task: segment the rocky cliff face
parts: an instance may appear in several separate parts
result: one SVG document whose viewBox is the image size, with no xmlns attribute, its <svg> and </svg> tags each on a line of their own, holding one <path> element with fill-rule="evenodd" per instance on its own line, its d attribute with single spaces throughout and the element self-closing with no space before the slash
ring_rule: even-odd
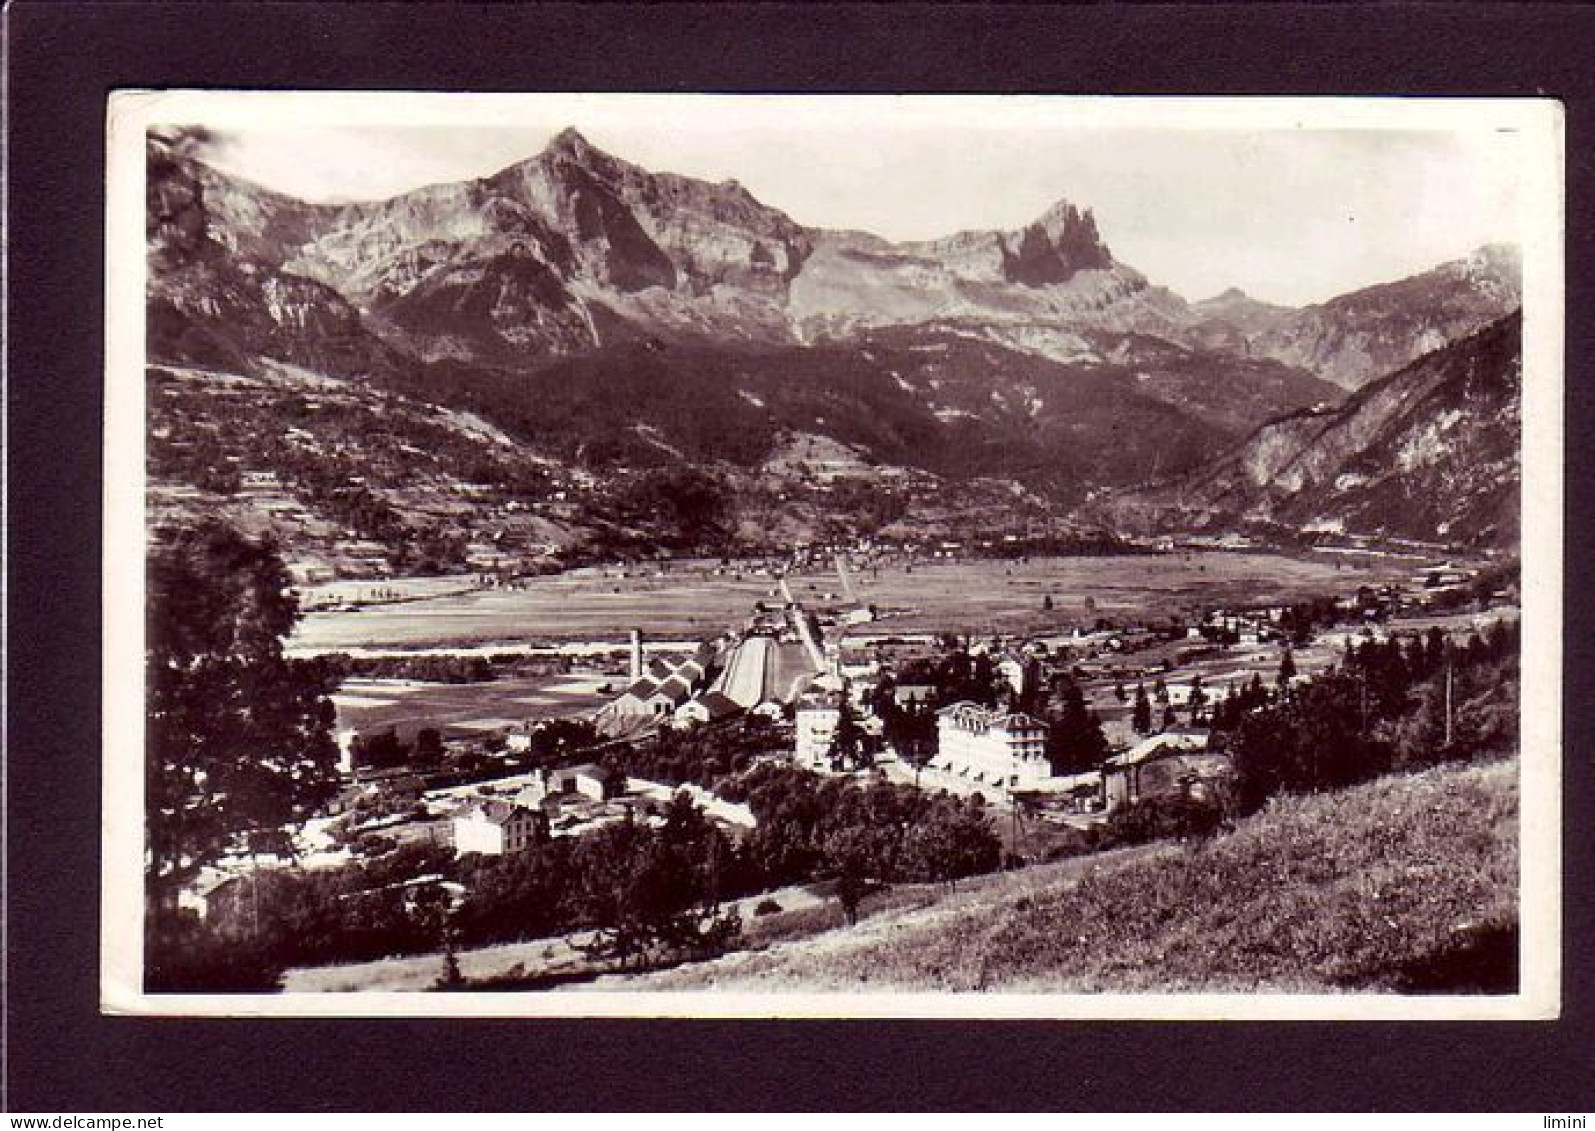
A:
<svg viewBox="0 0 1595 1131">
<path fill-rule="evenodd" d="M 811 230 L 758 201 L 734 180 L 715 185 L 680 175 L 652 173 L 598 150 L 569 129 L 536 156 L 479 181 L 427 187 L 386 201 L 332 206 L 309 205 L 251 186 L 195 162 L 177 159 L 184 177 L 203 188 L 208 234 L 221 248 L 337 290 L 385 337 L 422 358 L 460 358 L 519 364 L 655 334 L 770 343 L 843 336 L 868 328 L 961 318 L 1020 323 L 1036 321 L 1177 334 L 1187 320 L 1184 302 L 1113 259 L 1090 212 L 1063 200 L 1021 230 L 965 232 L 939 240 L 894 244 L 866 234 Z"/>
<path fill-rule="evenodd" d="M 279 241 L 301 238 L 326 219 L 321 211 L 273 194 L 241 193 L 235 184 L 196 163 L 186 161 L 172 143 L 152 141 L 147 206 L 147 253 L 150 267 L 147 300 L 148 353 L 152 359 L 194 362 L 250 372 L 260 358 L 281 360 L 335 374 L 382 372 L 397 362 L 396 355 L 369 331 L 358 312 L 338 291 L 319 281 L 280 269 Z"/>
<path fill-rule="evenodd" d="M 480 181 L 427 187 L 386 201 L 329 207 L 286 207 L 284 199 L 199 166 L 214 203 L 207 220 L 218 243 L 335 288 L 364 312 L 384 335 L 422 358 L 459 357 L 515 364 L 595 348 L 642 333 L 718 332 L 731 337 L 784 341 L 789 335 L 783 310 L 789 282 L 810 250 L 810 234 L 783 214 L 761 205 L 735 182 L 713 185 L 683 177 L 651 173 L 600 152 L 574 131 L 565 131 L 537 156 Z"/>
<path fill-rule="evenodd" d="M 1517 542 L 1521 414 L 1520 317 L 1516 313 L 1366 386 L 1333 410 L 1297 414 L 1263 426 L 1238 448 L 1181 481 L 1121 495 L 1113 504 L 1119 516 L 1163 525 L 1231 527 L 1248 522 L 1282 525 L 1303 532 L 1345 530 L 1446 542 L 1509 544 Z"/>
<path fill-rule="evenodd" d="M 804 338 L 843 338 L 869 328 L 953 320 L 976 320 L 1005 329 L 1048 322 L 1054 327 L 1168 330 L 1184 320 L 1184 302 L 1165 290 L 1151 286 L 1142 274 L 1116 261 L 1098 233 L 1092 214 L 1062 200 L 1031 224 L 1014 231 L 970 231 L 937 240 L 893 244 L 870 235 L 850 232 L 817 234 L 812 253 L 792 283 L 786 314 Z"/>
<path fill-rule="evenodd" d="M 205 203 L 196 223 L 232 257 L 323 284 L 347 300 L 379 334 L 415 356 L 522 364 L 650 336 L 770 343 L 848 338 L 871 328 L 963 320 L 998 328 L 1012 338 L 1091 330 L 1154 335 L 1191 348 L 1238 357 L 1270 359 L 1353 388 L 1516 308 L 1520 291 L 1516 253 L 1495 247 L 1411 279 L 1363 290 L 1299 312 L 1258 302 L 1236 291 L 1191 304 L 1114 258 L 1089 210 L 1061 200 L 1031 223 L 1013 231 L 967 231 L 938 240 L 892 243 L 864 233 L 812 230 L 758 201 L 734 180 L 718 184 L 646 170 L 596 149 L 574 130 L 565 130 L 537 155 L 480 181 L 430 186 L 382 202 L 313 206 L 252 186 L 170 151 L 151 193 L 183 191 L 159 185 L 164 179 L 194 185 Z"/>
</svg>

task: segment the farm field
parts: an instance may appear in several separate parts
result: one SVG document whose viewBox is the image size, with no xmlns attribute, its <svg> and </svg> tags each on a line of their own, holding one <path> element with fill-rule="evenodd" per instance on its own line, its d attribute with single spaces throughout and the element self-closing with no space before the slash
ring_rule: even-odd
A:
<svg viewBox="0 0 1595 1131">
<path fill-rule="evenodd" d="M 402 740 L 411 741 L 416 731 L 426 726 L 462 734 L 506 729 L 529 719 L 579 714 L 591 710 L 608 698 L 597 690 L 613 678 L 597 674 L 572 674 L 527 678 L 510 678 L 470 684 L 429 683 L 409 680 L 353 679 L 345 681 L 333 698 L 339 728 L 361 732 L 396 730 Z"/>
<path fill-rule="evenodd" d="M 291 650 L 302 653 L 357 648 L 413 648 L 490 643 L 610 641 L 623 646 L 629 628 L 640 628 L 647 636 L 687 639 L 715 636 L 746 619 L 756 601 L 771 599 L 775 584 L 768 579 L 742 580 L 682 574 L 667 577 L 607 578 L 585 570 L 579 574 L 530 579 L 523 588 L 479 590 L 348 611 L 308 612 L 290 641 Z"/>
<path fill-rule="evenodd" d="M 1161 622 L 1171 615 L 1194 609 L 1279 603 L 1315 595 L 1353 593 L 1359 587 L 1412 578 L 1412 562 L 1374 559 L 1347 561 L 1319 555 L 1293 556 L 1259 553 L 1193 552 L 1128 556 L 1078 557 L 917 565 L 906 570 L 855 571 L 854 585 L 861 599 L 891 613 L 887 620 L 863 627 L 868 633 L 909 632 L 1040 633 L 1090 624 L 1100 617 L 1131 621 L 1146 618 Z M 1042 609 L 1049 596 L 1053 608 Z"/>
<path fill-rule="evenodd" d="M 1262 603 L 1325 593 L 1349 593 L 1362 586 L 1411 577 L 1415 566 L 1407 560 L 1367 558 L 1350 561 L 1323 555 L 1289 556 L 1259 553 L 1193 552 L 1134 556 L 1049 558 L 1020 561 L 986 560 L 853 570 L 858 599 L 890 613 L 886 620 L 862 628 L 868 632 L 1043 632 L 1064 629 L 1102 617 L 1163 619 L 1189 608 Z M 612 577 L 594 569 L 529 580 L 519 589 L 480 590 L 345 611 L 310 612 L 301 621 L 289 646 L 298 654 L 354 648 L 418 648 L 499 643 L 611 641 L 620 646 L 632 627 L 653 638 L 692 639 L 716 635 L 741 622 L 758 601 L 780 600 L 773 579 L 761 577 L 716 577 L 702 569 L 680 569 L 664 576 Z M 826 574 L 790 582 L 798 600 L 821 602 L 839 586 L 835 576 Z M 1052 610 L 1041 608 L 1046 597 L 1052 597 Z"/>
</svg>

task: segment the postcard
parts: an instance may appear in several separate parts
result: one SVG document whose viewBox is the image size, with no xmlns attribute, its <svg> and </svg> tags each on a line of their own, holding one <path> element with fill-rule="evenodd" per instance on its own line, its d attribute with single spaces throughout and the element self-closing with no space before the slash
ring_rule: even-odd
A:
<svg viewBox="0 0 1595 1131">
<path fill-rule="evenodd" d="M 119 91 L 108 100 L 105 692 L 102 1010 L 153 1015 L 1550 1019 L 1561 1005 L 1562 109 L 1544 99 L 459 94 Z"/>
</svg>

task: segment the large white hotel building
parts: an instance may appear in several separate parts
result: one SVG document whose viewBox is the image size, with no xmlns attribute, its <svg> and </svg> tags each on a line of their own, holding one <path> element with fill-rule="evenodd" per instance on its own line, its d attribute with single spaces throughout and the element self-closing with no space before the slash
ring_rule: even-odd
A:
<svg viewBox="0 0 1595 1131">
<path fill-rule="evenodd" d="M 976 783 L 1010 789 L 1030 789 L 1038 787 L 1053 774 L 1046 752 L 1046 727 L 1042 722 L 1026 714 L 989 710 L 968 702 L 959 702 L 938 710 L 938 749 L 929 767 Z"/>
</svg>

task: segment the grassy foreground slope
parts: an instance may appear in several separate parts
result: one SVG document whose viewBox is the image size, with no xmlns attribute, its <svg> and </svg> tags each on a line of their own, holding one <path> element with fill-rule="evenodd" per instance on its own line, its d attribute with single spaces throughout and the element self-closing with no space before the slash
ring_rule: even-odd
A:
<svg viewBox="0 0 1595 1131">
<path fill-rule="evenodd" d="M 874 917 L 857 927 L 646 978 L 650 989 L 777 991 L 851 990 L 1080 992 L 1274 991 L 1515 992 L 1518 898 L 1518 762 L 1514 760 L 1389 777 L 1334 794 L 1278 799 L 1261 812 L 1207 842 L 1105 857 L 1081 879 L 1078 861 L 1016 873 L 923 910 Z"/>
</svg>

